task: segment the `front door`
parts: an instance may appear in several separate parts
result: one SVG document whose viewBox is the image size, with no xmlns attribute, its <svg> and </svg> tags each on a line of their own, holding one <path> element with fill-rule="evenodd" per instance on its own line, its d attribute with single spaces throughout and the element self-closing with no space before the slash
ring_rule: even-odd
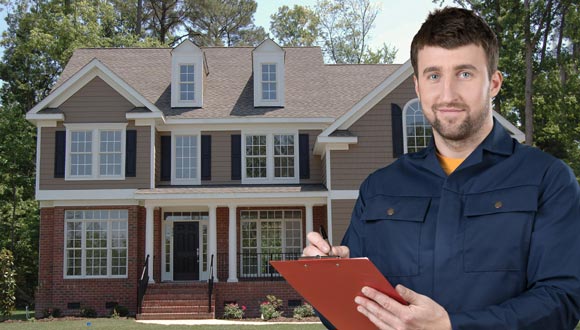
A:
<svg viewBox="0 0 580 330">
<path fill-rule="evenodd" d="M 175 222 L 173 228 L 174 235 L 173 250 L 173 265 L 174 269 L 173 276 L 173 280 L 199 280 L 199 222 Z"/>
</svg>

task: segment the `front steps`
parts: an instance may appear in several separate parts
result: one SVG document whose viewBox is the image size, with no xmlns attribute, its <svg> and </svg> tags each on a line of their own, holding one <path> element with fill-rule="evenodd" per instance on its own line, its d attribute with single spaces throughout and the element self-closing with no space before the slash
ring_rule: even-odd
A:
<svg viewBox="0 0 580 330">
<path fill-rule="evenodd" d="M 208 283 L 204 282 L 174 282 L 172 283 L 163 283 L 149 284 L 142 304 L 141 313 L 136 315 L 136 320 L 165 320 L 188 319 L 215 319 L 215 291 L 212 297 L 211 305 L 209 305 L 208 296 Z"/>
</svg>

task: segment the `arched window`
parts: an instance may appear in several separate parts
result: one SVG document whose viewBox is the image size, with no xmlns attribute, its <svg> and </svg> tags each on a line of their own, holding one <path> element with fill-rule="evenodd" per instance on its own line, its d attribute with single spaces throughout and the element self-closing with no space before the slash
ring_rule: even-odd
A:
<svg viewBox="0 0 580 330">
<path fill-rule="evenodd" d="M 404 151 L 405 153 L 418 151 L 424 148 L 428 145 L 432 135 L 432 130 L 431 126 L 425 118 L 422 111 L 420 103 L 418 98 L 415 98 L 407 103 L 404 107 L 402 115 L 403 115 L 403 123 Z"/>
</svg>

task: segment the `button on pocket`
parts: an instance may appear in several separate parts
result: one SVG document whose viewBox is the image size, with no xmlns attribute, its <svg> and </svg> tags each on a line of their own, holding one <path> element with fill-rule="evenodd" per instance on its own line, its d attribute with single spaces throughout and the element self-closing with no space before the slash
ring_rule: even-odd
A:
<svg viewBox="0 0 580 330">
<path fill-rule="evenodd" d="M 466 196 L 464 213 L 465 217 L 464 256 L 464 271 L 469 272 L 502 271 L 523 271 L 531 234 L 534 215 L 537 210 L 537 202 L 538 194 L 536 186 L 520 186 L 478 193 L 471 193 Z"/>
<path fill-rule="evenodd" d="M 421 230 L 431 199 L 427 197 L 401 197 L 378 195 L 367 200 L 366 206 L 362 216 L 365 233 L 365 250 L 366 254 L 386 276 L 413 276 L 419 274 L 419 253 L 421 237 Z"/>
</svg>

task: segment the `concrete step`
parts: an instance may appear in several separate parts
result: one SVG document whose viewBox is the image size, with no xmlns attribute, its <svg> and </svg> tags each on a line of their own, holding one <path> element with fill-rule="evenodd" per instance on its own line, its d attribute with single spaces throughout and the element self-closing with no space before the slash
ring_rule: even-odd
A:
<svg viewBox="0 0 580 330">
<path fill-rule="evenodd" d="M 165 314 L 178 313 L 188 313 L 201 314 L 208 313 L 209 309 L 208 306 L 142 306 L 142 314 L 156 313 L 160 314 L 161 313 Z"/>
<path fill-rule="evenodd" d="M 192 319 L 214 319 L 215 317 L 214 313 L 144 313 L 136 315 L 136 320 L 171 320 Z"/>
</svg>

